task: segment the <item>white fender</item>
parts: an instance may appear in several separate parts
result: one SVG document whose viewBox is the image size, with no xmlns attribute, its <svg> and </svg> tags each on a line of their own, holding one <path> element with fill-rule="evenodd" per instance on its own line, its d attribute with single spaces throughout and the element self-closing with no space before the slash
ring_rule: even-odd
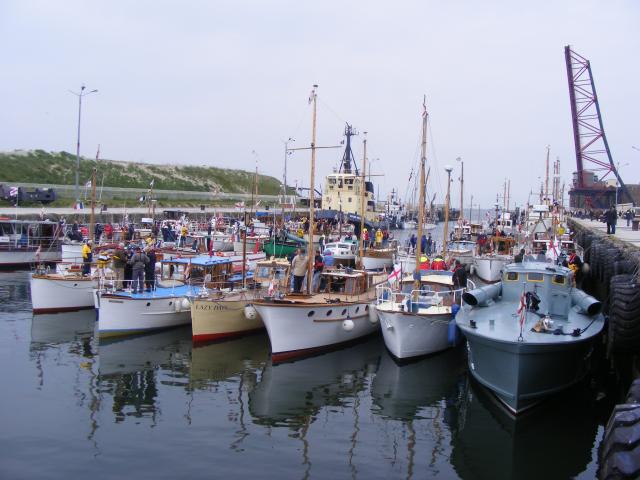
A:
<svg viewBox="0 0 640 480">
<path fill-rule="evenodd" d="M 346 331 L 348 332 L 353 330 L 355 325 L 353 321 L 349 319 L 347 319 L 342 322 L 342 328 Z"/>
<path fill-rule="evenodd" d="M 257 315 L 257 311 L 253 305 L 247 304 L 244 308 L 244 315 L 247 320 L 252 320 L 256 319 Z"/>
<path fill-rule="evenodd" d="M 191 304 L 188 298 L 183 298 L 180 303 L 181 303 L 181 309 L 184 310 L 190 310 L 191 306 Z"/>
<path fill-rule="evenodd" d="M 373 324 L 374 324 L 378 323 L 379 319 L 378 313 L 376 308 L 374 304 L 370 305 L 369 306 L 369 321 Z"/>
</svg>

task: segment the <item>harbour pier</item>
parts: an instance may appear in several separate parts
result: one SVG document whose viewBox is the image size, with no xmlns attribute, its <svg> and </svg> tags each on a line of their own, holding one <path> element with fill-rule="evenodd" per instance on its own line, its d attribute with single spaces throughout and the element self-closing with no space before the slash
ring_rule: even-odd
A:
<svg viewBox="0 0 640 480">
<path fill-rule="evenodd" d="M 617 387 L 616 405 L 609 419 L 600 448 L 600 461 L 599 478 L 636 478 L 640 473 L 640 456 L 636 432 L 640 426 L 640 384 L 631 380 L 640 378 L 640 284 L 636 276 L 640 269 L 640 232 L 622 220 L 616 225 L 615 234 L 607 234 L 607 226 L 604 222 L 574 218 L 569 220 L 569 225 L 579 246 L 584 249 L 584 261 L 588 267 L 584 273 L 583 289 L 601 300 L 608 318 L 608 325 L 606 333 L 606 357 L 608 361 L 609 373 Z"/>
</svg>

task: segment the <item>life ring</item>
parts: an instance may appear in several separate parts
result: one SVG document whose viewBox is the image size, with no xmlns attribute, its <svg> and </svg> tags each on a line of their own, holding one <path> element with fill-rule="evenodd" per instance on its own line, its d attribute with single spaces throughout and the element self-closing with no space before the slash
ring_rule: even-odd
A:
<svg viewBox="0 0 640 480">
<path fill-rule="evenodd" d="M 223 252 L 219 251 L 218 251 L 214 254 L 217 256 L 224 256 Z"/>
</svg>

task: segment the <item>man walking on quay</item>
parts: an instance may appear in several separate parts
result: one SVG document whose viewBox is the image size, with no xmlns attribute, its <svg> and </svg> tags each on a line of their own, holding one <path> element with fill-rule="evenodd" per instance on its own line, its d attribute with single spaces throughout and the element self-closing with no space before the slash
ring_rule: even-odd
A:
<svg viewBox="0 0 640 480">
<path fill-rule="evenodd" d="M 607 229 L 607 234 L 615 234 L 617 219 L 617 212 L 614 206 L 611 206 L 605 215 L 606 219 Z"/>
</svg>

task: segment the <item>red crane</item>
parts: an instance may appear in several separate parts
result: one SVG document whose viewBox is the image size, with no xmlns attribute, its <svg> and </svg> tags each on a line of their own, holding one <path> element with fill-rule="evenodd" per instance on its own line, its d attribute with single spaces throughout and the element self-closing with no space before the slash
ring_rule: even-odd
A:
<svg viewBox="0 0 640 480">
<path fill-rule="evenodd" d="M 621 191 L 633 205 L 633 200 L 613 161 L 604 130 L 601 113 L 590 64 L 588 60 L 566 46 L 565 55 L 571 106 L 577 169 L 574 175 L 572 188 L 569 192 L 570 198 L 570 205 L 575 208 L 591 207 L 596 208 L 606 208 L 611 204 L 616 192 L 615 188 L 609 187 L 603 182 L 611 172 L 616 178 Z"/>
</svg>

